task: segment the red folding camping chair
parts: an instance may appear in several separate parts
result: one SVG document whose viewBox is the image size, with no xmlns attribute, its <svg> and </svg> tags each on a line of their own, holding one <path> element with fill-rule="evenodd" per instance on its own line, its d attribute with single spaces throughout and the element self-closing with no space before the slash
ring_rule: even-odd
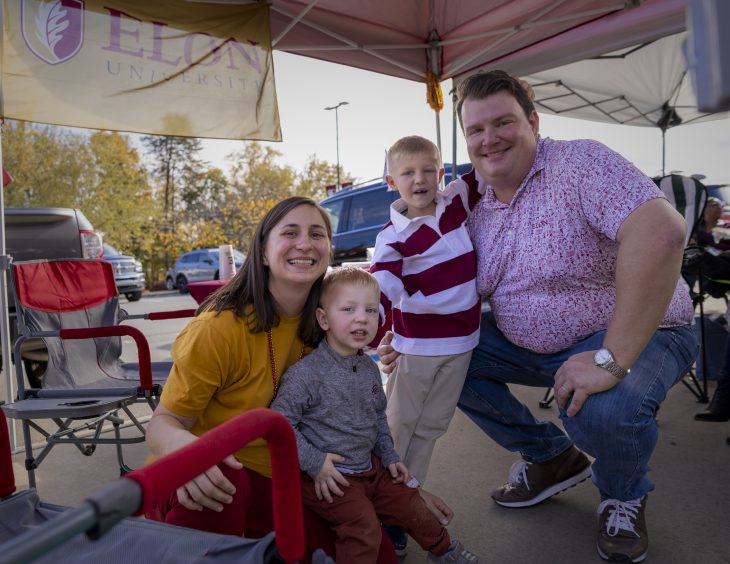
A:
<svg viewBox="0 0 730 564">
<path fill-rule="evenodd" d="M 15 489 L 4 417 L 0 414 L 0 564 L 24 564 L 36 560 L 41 563 L 58 564 L 106 563 L 151 562 L 158 564 L 186 562 L 226 564 L 241 563 L 295 562 L 304 555 L 303 517 L 296 441 L 291 427 L 284 417 L 270 409 L 258 408 L 245 413 L 210 431 L 191 444 L 119 479 L 88 499 L 78 508 L 70 509 L 41 502 L 33 489 L 14 494 Z M 266 439 L 271 458 L 273 507 L 275 532 L 256 540 L 199 531 L 126 516 L 148 512 L 179 487 L 258 437 Z M 312 558 L 318 564 L 334 563 L 319 549 Z"/>
<path fill-rule="evenodd" d="M 173 362 L 151 362 L 148 343 L 140 329 L 119 323 L 128 319 L 143 318 L 151 320 L 193 316 L 193 309 L 142 315 L 129 315 L 121 309 L 111 265 L 104 261 L 84 259 L 18 262 L 12 265 L 12 280 L 15 288 L 18 335 L 14 349 L 16 359 L 20 359 L 21 348 L 28 339 L 43 339 L 48 352 L 47 368 L 36 387 L 26 388 L 21 362 L 16 362 L 17 400 L 2 407 L 7 416 L 21 421 L 30 486 L 35 487 L 35 470 L 56 444 L 74 444 L 84 455 L 91 455 L 98 444 L 115 444 L 121 474 L 130 471 L 123 460 L 122 445 L 145 441 L 144 427 L 130 409 L 131 404 L 145 401 L 153 410 Z M 137 347 L 139 363 L 124 363 L 121 359 L 122 347 L 121 336 L 132 336 Z M 41 434 L 47 444 L 34 456 L 31 428 Z M 136 430 L 134 436 L 121 437 L 120 427 L 125 421 L 125 415 Z M 40 424 L 40 420 L 51 420 L 57 430 L 51 431 Z M 101 436 L 105 426 L 111 423 L 114 437 Z"/>
</svg>

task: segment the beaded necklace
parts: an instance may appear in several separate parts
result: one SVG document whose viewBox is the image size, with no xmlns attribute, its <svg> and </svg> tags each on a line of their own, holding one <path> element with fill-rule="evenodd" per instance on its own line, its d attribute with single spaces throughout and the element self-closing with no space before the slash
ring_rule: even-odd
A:
<svg viewBox="0 0 730 564">
<path fill-rule="evenodd" d="M 279 390 L 280 379 L 278 377 L 272 335 L 271 329 L 267 331 L 267 336 L 269 359 L 272 371 L 273 394 L 272 399 L 269 405 L 271 405 Z M 302 360 L 305 354 L 305 345 L 302 344 L 299 360 Z"/>
</svg>

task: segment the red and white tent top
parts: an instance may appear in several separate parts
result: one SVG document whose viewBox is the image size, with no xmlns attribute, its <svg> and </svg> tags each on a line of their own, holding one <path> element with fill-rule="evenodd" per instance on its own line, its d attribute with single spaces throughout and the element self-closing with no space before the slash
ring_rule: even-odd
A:
<svg viewBox="0 0 730 564">
<path fill-rule="evenodd" d="M 686 0 L 446 0 L 269 0 L 273 49 L 423 82 L 427 71 L 431 71 L 441 80 L 472 73 L 480 67 L 502 68 L 516 74 L 531 73 L 639 42 L 658 38 L 684 29 Z M 245 0 L 228 0 L 228 3 L 243 3 Z"/>
</svg>

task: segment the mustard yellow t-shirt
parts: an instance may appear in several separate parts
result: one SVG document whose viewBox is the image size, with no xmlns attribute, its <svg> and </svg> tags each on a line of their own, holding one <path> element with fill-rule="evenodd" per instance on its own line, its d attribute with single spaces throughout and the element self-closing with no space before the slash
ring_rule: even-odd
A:
<svg viewBox="0 0 730 564">
<path fill-rule="evenodd" d="M 161 400 L 165 407 L 180 416 L 197 418 L 190 432 L 199 436 L 234 417 L 255 407 L 268 407 L 273 398 L 273 384 L 266 332 L 251 333 L 244 320 L 235 316 L 231 310 L 218 313 L 210 312 L 202 313 L 189 323 L 176 339 L 172 348 L 173 367 L 163 390 Z M 299 360 L 302 353 L 302 341 L 296 336 L 300 318 L 282 317 L 278 326 L 272 329 L 272 339 L 278 379 L 288 367 Z M 264 439 L 258 439 L 236 452 L 236 458 L 245 466 L 265 476 L 272 476 L 268 450 Z"/>
</svg>

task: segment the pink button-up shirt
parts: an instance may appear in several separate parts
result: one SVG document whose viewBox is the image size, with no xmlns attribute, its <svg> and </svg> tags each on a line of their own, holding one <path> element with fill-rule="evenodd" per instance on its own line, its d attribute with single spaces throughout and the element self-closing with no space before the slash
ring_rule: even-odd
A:
<svg viewBox="0 0 730 564">
<path fill-rule="evenodd" d="M 622 157 L 601 144 L 592 140 L 560 141 L 545 138 L 538 141 L 536 158 L 531 169 L 509 205 L 498 201 L 489 186 L 468 220 L 468 227 L 477 255 L 477 283 L 480 294 L 488 298 L 498 326 L 508 339 L 519 346 L 540 353 L 557 352 L 607 327 L 615 307 L 615 265 L 618 247 L 616 236 L 621 225 L 631 212 L 646 201 L 664 196 L 653 182 Z M 693 309 L 686 284 L 680 279 L 661 327 L 692 324 Z"/>
</svg>

